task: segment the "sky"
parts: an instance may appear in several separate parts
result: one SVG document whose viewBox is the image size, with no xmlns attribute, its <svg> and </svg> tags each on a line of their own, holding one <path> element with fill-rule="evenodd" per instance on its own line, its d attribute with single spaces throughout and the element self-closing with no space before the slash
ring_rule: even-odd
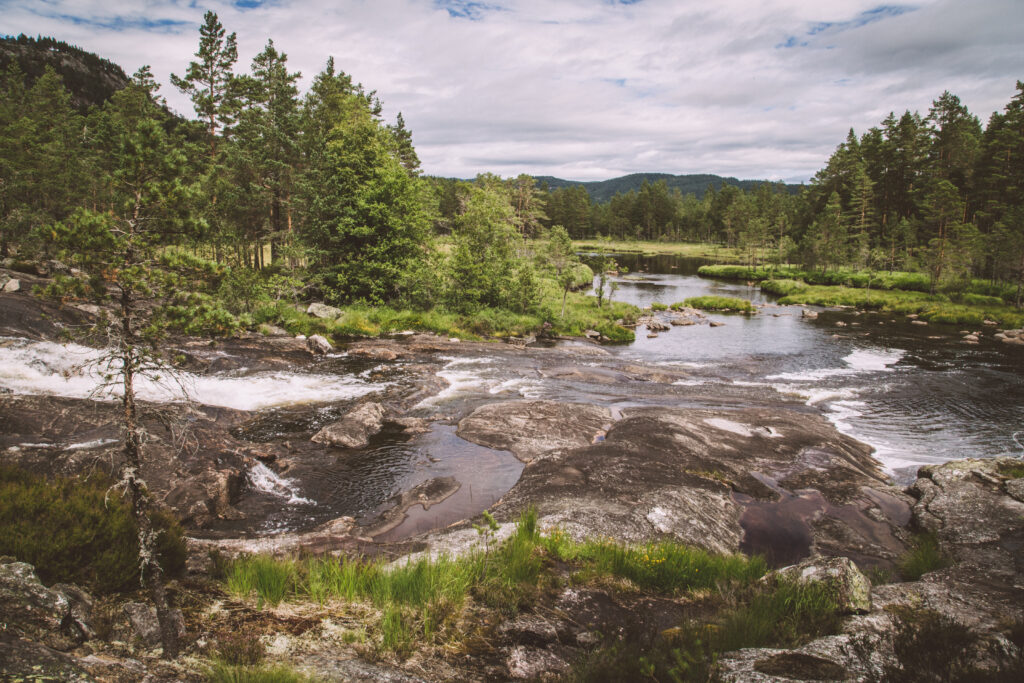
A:
<svg viewBox="0 0 1024 683">
<path fill-rule="evenodd" d="M 879 4 L 879 0 L 243 0 L 203 3 L 192 0 L 0 0 L 0 34 L 48 35 L 97 53 L 122 66 L 128 74 L 149 63 L 172 109 L 193 117 L 190 101 L 169 84 L 170 73 L 182 75 L 198 46 L 198 29 L 206 10 L 215 11 L 228 32 L 237 32 L 239 51 L 235 72 L 247 72 L 252 59 L 271 38 L 306 87 L 328 58 L 380 97 L 386 120 L 402 111 L 426 174 L 470 178 L 480 173 L 550 175 L 575 180 L 602 180 L 634 172 L 709 173 L 740 178 L 804 182 L 820 169 L 851 127 L 859 134 L 881 122 L 889 112 L 919 111 L 923 114 L 946 89 L 958 96 L 984 123 L 1014 96 L 1016 80 L 1024 80 L 1024 0 L 915 0 L 899 4 Z"/>
</svg>

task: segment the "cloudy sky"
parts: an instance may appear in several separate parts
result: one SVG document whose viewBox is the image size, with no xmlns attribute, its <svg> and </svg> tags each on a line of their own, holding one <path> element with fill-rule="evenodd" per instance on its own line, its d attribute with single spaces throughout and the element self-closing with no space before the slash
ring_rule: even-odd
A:
<svg viewBox="0 0 1024 683">
<path fill-rule="evenodd" d="M 191 116 L 191 104 L 169 85 L 169 73 L 183 74 L 198 45 L 198 27 L 207 8 L 216 12 L 227 30 L 238 34 L 240 58 L 236 70 L 242 72 L 270 37 L 307 84 L 333 54 L 339 67 L 380 95 L 387 119 L 402 111 L 427 174 L 470 177 L 486 170 L 506 176 L 525 173 L 595 181 L 634 172 L 700 173 L 801 182 L 820 168 L 851 126 L 861 133 L 893 111 L 926 110 L 945 89 L 955 93 L 984 122 L 1014 95 L 1016 79 L 1024 79 L 1024 0 L 910 0 L 903 5 L 854 0 L 242 0 L 227 3 L 186 0 L 0 0 L 0 33 L 53 36 L 111 59 L 130 73 L 150 63 L 172 108 Z"/>
</svg>

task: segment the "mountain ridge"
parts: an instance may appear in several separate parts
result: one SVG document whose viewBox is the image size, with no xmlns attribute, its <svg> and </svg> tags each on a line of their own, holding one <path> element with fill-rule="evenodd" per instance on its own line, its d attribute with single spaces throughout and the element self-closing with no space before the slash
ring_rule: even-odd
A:
<svg viewBox="0 0 1024 683">
<path fill-rule="evenodd" d="M 670 190 L 677 189 L 684 195 L 693 194 L 699 199 L 703 197 L 709 184 L 719 191 L 724 185 L 732 185 L 748 191 L 764 183 L 779 184 L 784 185 L 789 193 L 796 194 L 804 185 L 798 184 L 775 183 L 767 180 L 742 180 L 732 177 L 725 177 L 712 174 L 688 174 L 676 175 L 665 173 L 635 173 L 600 181 L 573 181 L 550 176 L 533 176 L 538 183 L 546 185 L 550 191 L 565 187 L 584 186 L 593 201 L 600 203 L 608 202 L 615 194 L 639 190 L 644 182 L 651 183 L 665 181 Z"/>
</svg>

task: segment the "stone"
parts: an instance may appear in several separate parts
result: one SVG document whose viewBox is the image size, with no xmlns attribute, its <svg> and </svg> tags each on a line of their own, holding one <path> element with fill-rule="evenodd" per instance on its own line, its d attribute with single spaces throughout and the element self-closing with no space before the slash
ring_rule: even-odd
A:
<svg viewBox="0 0 1024 683">
<path fill-rule="evenodd" d="M 333 350 L 333 347 L 327 339 L 321 335 L 312 335 L 307 340 L 307 347 L 313 354 L 326 354 Z"/>
<path fill-rule="evenodd" d="M 470 415 L 459 422 L 457 434 L 460 438 L 491 448 L 510 451 L 523 462 L 530 462 L 542 454 L 555 449 L 580 447 L 591 444 L 597 435 L 602 435 L 611 419 L 611 413 L 607 408 L 584 404 L 560 403 L 548 401 L 504 402 L 485 405 L 478 408 Z"/>
<path fill-rule="evenodd" d="M 128 619 L 133 632 L 141 639 L 146 646 L 151 647 L 159 646 L 161 642 L 161 633 L 156 608 L 145 603 L 131 602 L 124 605 L 123 610 Z M 186 635 L 184 619 L 180 609 L 170 609 L 170 615 L 176 629 L 178 637 L 182 638 Z"/>
<path fill-rule="evenodd" d="M 368 445 L 370 437 L 380 432 L 384 422 L 385 410 L 381 404 L 373 402 L 368 402 L 360 405 L 348 413 L 344 418 L 325 427 L 312 437 L 313 442 L 353 449 L 363 448 Z"/>
<path fill-rule="evenodd" d="M 32 565 L 15 561 L 7 561 L 0 564 L 0 624 L 4 625 L 3 630 L 39 641 L 48 646 L 60 650 L 68 650 L 85 640 L 85 634 L 78 626 L 71 614 L 71 599 L 61 591 L 48 588 L 41 583 Z"/>
<path fill-rule="evenodd" d="M 912 326 L 913 325 L 922 326 L 927 326 L 929 322 L 915 319 L 911 321 Z"/>
<path fill-rule="evenodd" d="M 597 331 L 590 329 L 584 330 L 583 336 L 592 339 L 599 339 L 601 335 Z"/>
<path fill-rule="evenodd" d="M 506 660 L 506 664 L 510 678 L 519 680 L 530 679 L 536 679 L 542 676 L 551 676 L 568 672 L 570 667 L 567 662 L 551 652 L 541 649 L 520 646 L 511 649 Z"/>
<path fill-rule="evenodd" d="M 306 313 L 322 319 L 335 319 L 342 315 L 343 311 L 341 309 L 321 303 L 315 302 L 308 305 Z"/>
<path fill-rule="evenodd" d="M 820 557 L 812 557 L 798 564 L 777 570 L 766 576 L 763 580 L 770 583 L 774 581 L 792 581 L 800 584 L 823 583 L 829 586 L 834 591 L 838 601 L 840 611 L 847 614 L 864 614 L 871 611 L 871 582 L 856 566 L 851 560 L 845 557 L 824 558 Z"/>
<path fill-rule="evenodd" d="M 530 645 L 543 646 L 558 640 L 558 632 L 556 626 L 551 622 L 537 615 L 531 614 L 523 614 L 510 621 L 503 622 L 497 629 L 498 635 L 521 645 Z"/>
<path fill-rule="evenodd" d="M 723 322 L 714 321 L 710 321 L 709 326 L 715 328 L 713 327 L 718 327 L 725 326 L 725 323 Z"/>
<path fill-rule="evenodd" d="M 813 319 L 817 319 L 819 315 L 817 312 L 806 309 L 803 309 L 801 315 L 802 318 Z"/>
<path fill-rule="evenodd" d="M 427 420 L 423 418 L 409 417 L 403 417 L 395 420 L 395 423 L 401 426 L 406 433 L 413 434 L 420 434 L 429 432 L 431 429 L 431 423 Z"/>
<path fill-rule="evenodd" d="M 3 285 L 2 292 L 7 293 L 12 293 L 16 292 L 20 290 L 20 281 L 16 279 L 10 279 Z"/>
<path fill-rule="evenodd" d="M 837 321 L 835 324 L 836 327 L 846 327 L 847 325 L 847 323 L 843 321 Z"/>
<path fill-rule="evenodd" d="M 979 336 L 972 334 L 968 334 L 963 337 L 963 342 L 974 343 L 979 343 Z"/>
</svg>

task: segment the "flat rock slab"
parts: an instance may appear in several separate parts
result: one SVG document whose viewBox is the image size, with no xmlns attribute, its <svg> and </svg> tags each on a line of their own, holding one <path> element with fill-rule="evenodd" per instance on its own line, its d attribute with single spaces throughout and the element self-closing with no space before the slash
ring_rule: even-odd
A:
<svg viewBox="0 0 1024 683">
<path fill-rule="evenodd" d="M 460 438 L 494 449 L 510 451 L 522 461 L 528 463 L 545 454 L 558 449 L 569 449 L 585 446 L 604 436 L 612 421 L 610 409 L 587 404 L 562 403 L 550 401 L 497 402 L 480 407 L 459 423 L 457 434 Z"/>
<path fill-rule="evenodd" d="M 657 407 L 625 409 L 617 421 L 602 407 L 546 401 L 519 401 L 484 406 L 460 422 L 458 436 L 482 445 L 509 450 L 528 463 L 519 481 L 493 510 L 502 521 L 512 521 L 527 507 L 536 506 L 542 525 L 559 527 L 577 539 L 606 536 L 630 543 L 668 537 L 717 552 L 737 552 L 749 534 L 744 514 L 774 514 L 800 528 L 808 540 L 794 560 L 817 551 L 830 555 L 848 554 L 871 564 L 891 563 L 905 548 L 895 531 L 905 523 L 910 500 L 890 486 L 866 446 L 838 433 L 821 415 L 801 410 L 751 408 L 727 411 Z M 802 495 L 799 506 L 787 506 Z"/>
</svg>

